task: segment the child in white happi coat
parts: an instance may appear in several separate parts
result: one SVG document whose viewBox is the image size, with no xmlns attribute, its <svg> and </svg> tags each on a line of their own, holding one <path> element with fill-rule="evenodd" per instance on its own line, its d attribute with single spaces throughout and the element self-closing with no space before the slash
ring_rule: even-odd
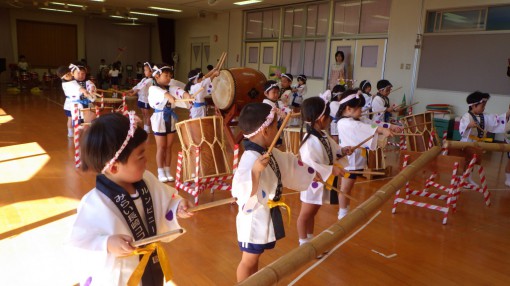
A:
<svg viewBox="0 0 510 286">
<path fill-rule="evenodd" d="M 372 87 L 371 88 L 371 83 L 367 80 L 362 80 L 359 87 L 365 99 L 365 104 L 362 108 L 362 114 L 366 114 L 369 113 L 372 108 L 372 95 L 370 94 Z M 369 119 L 370 116 L 366 115 L 362 115 L 363 118 Z"/>
<path fill-rule="evenodd" d="M 331 102 L 330 101 L 329 107 L 330 105 L 330 116 L 332 120 L 330 124 L 330 134 L 333 139 L 338 143 L 338 138 L 337 123 L 338 119 L 336 116 L 340 104 L 339 101 L 341 96 L 343 92 L 347 91 L 346 90 L 344 85 L 336 85 L 332 88 L 334 89 L 330 92 L 328 89 L 325 93 L 319 95 L 320 97 L 324 99 L 329 97 Z M 328 93 L 329 92 L 332 94 L 328 95 Z"/>
<path fill-rule="evenodd" d="M 152 75 L 154 78 L 154 85 L 150 86 L 148 99 L 150 107 L 155 110 L 151 117 L 151 124 L 155 137 L 157 150 L 156 153 L 156 160 L 158 168 L 158 179 L 162 182 L 171 182 L 175 180 L 170 172 L 170 168 L 172 153 L 172 147 L 175 137 L 176 130 L 175 125 L 177 121 L 177 115 L 174 111 L 176 99 L 189 98 L 189 94 L 179 87 L 169 85 L 173 74 L 172 67 L 160 64 L 161 68 L 154 66 Z"/>
<path fill-rule="evenodd" d="M 459 125 L 459 130 L 461 137 L 460 141 L 467 142 L 490 142 L 493 140 L 486 137 L 487 132 L 498 133 L 505 133 L 505 127 L 510 115 L 510 108 L 506 113 L 498 115 L 496 114 L 484 114 L 486 104 L 490 97 L 489 93 L 484 93 L 477 91 L 468 95 L 466 100 L 470 110 L 462 116 Z M 507 164 L 506 173 L 506 179 L 505 184 L 510 186 L 510 164 Z M 476 186 L 471 176 L 469 178 L 469 182 Z M 474 169 L 471 174 L 476 171 Z"/>
<path fill-rule="evenodd" d="M 377 143 L 379 135 L 387 136 L 393 136 L 393 132 L 401 132 L 401 128 L 397 126 L 386 123 L 381 123 L 382 126 L 361 121 L 361 113 L 362 108 L 365 104 L 365 100 L 360 90 L 348 90 L 341 95 L 340 106 L 337 115 L 339 119 L 337 124 L 339 136 L 339 143 L 341 147 L 351 146 L 355 146 L 369 137 L 373 135 L 374 137 L 352 152 L 348 157 L 349 166 L 343 166 L 348 172 L 353 170 L 360 171 L 366 167 L 367 162 L 366 149 L 375 150 L 377 147 Z M 341 179 L 341 191 L 350 195 L 356 179 L 358 175 L 352 174 Z M 342 219 L 348 213 L 349 209 L 350 200 L 343 196 L 339 195 L 339 207 L 338 219 Z"/>
<path fill-rule="evenodd" d="M 140 80 L 140 82 L 129 91 L 128 90 L 127 95 L 133 95 L 137 94 L 138 96 L 137 105 L 142 112 L 142 116 L 144 125 L 144 129 L 147 133 L 151 133 L 150 126 L 150 108 L 148 98 L 148 91 L 150 87 L 153 83 L 152 72 L 152 65 L 148 62 L 143 63 L 143 73 L 145 77 Z"/>
<path fill-rule="evenodd" d="M 220 74 L 215 68 L 205 75 L 200 71 L 196 69 L 189 71 L 188 78 L 189 81 L 185 87 L 185 91 L 189 92 L 193 96 L 194 100 L 190 110 L 190 118 L 199 118 L 207 116 L 207 108 L 205 100 L 206 95 L 211 95 L 213 87 L 212 84 L 212 80 Z"/>
<path fill-rule="evenodd" d="M 340 148 L 337 142 L 322 131 L 330 125 L 331 121 L 329 106 L 321 97 L 312 97 L 303 101 L 301 111 L 301 116 L 306 128 L 306 133 L 299 149 L 301 161 L 315 169 L 325 181 L 331 176 L 337 176 L 345 174 L 345 170 L 338 166 L 334 165 L 336 159 L 343 156 L 351 153 L 350 147 Z M 297 227 L 300 245 L 307 242 L 313 237 L 314 229 L 314 218 L 322 204 L 330 204 L 338 203 L 336 192 L 326 189 L 322 183 L 318 182 L 312 182 L 305 191 L 301 192 L 300 196 L 302 203 L 300 213 L 297 222 Z"/>
<path fill-rule="evenodd" d="M 302 74 L 297 77 L 298 85 L 294 88 L 292 90 L 293 93 L 293 97 L 291 105 L 294 107 L 299 108 L 301 105 L 307 92 L 307 88 L 306 84 L 307 78 L 306 76 Z"/>
<path fill-rule="evenodd" d="M 280 91 L 279 89 L 280 95 L 279 100 L 282 102 L 284 110 L 285 109 L 291 110 L 292 106 L 292 99 L 293 99 L 291 86 L 293 81 L 293 76 L 289 73 L 282 73 L 280 79 Z"/>
<path fill-rule="evenodd" d="M 74 105 L 78 103 L 78 109 L 82 109 L 84 106 L 88 106 L 88 103 L 95 100 L 94 96 L 89 93 L 86 88 L 82 87 L 73 77 L 73 72 L 79 68 L 76 65 L 72 64 L 68 67 L 64 66 L 60 66 L 57 70 L 57 75 L 61 78 L 62 82 L 62 88 L 64 92 L 66 98 L 64 104 L 64 110 L 67 117 L 67 123 L 68 137 L 73 137 L 73 118 Z"/>
<path fill-rule="evenodd" d="M 389 96 L 391 92 L 392 85 L 387 79 L 382 79 L 377 82 L 377 87 L 378 91 L 376 95 L 373 97 L 371 105 L 372 111 L 374 113 L 372 116 L 372 121 L 378 124 L 390 121 L 391 113 L 394 112 L 398 112 L 403 109 L 400 107 L 390 106 L 390 101 L 388 96 Z"/>
<path fill-rule="evenodd" d="M 84 88 L 91 94 L 92 94 L 96 93 L 97 89 L 95 85 L 91 80 L 87 80 L 86 75 L 87 77 L 87 69 L 85 66 L 81 65 L 83 63 L 79 63 L 75 64 L 77 66 L 72 73 L 73 74 L 73 78 Z M 86 107 L 88 106 L 83 106 Z"/>
<path fill-rule="evenodd" d="M 140 261 L 139 255 L 132 254 L 135 249 L 131 244 L 133 241 L 180 229 L 177 216 L 184 218 L 192 215 L 186 211 L 192 204 L 177 194 L 176 190 L 159 182 L 146 168 L 147 159 L 145 153 L 147 143 L 147 133 L 137 127 L 134 112 L 130 112 L 129 119 L 118 113 L 104 115 L 95 120 L 85 133 L 82 148 L 83 169 L 97 172 L 96 187 L 85 195 L 78 206 L 76 218 L 73 224 L 68 243 L 76 253 L 76 263 L 83 275 L 82 279 L 83 285 L 126 285 Z M 144 285 L 163 285 L 164 279 L 156 250 L 151 256 L 140 281 Z M 164 242 L 168 242 L 178 237 L 176 235 L 165 238 Z M 134 285 L 139 285 L 136 280 Z"/>
<path fill-rule="evenodd" d="M 271 155 L 266 153 L 277 133 L 278 110 L 266 104 L 260 103 L 250 103 L 245 106 L 239 115 L 239 127 L 247 139 L 244 143 L 245 151 L 241 157 L 238 168 L 234 175 L 232 186 L 232 196 L 237 198 L 239 210 L 236 220 L 238 244 L 242 252 L 242 258 L 237 270 L 237 281 L 242 281 L 257 271 L 259 258 L 264 250 L 274 248 L 277 240 L 285 236 L 283 220 L 279 206 L 285 206 L 289 212 L 289 207 L 283 203 L 282 191 L 284 187 L 296 190 L 305 190 L 315 177 L 315 170 L 302 162 L 292 153 L 282 152 L 277 149 L 273 149 Z"/>
</svg>

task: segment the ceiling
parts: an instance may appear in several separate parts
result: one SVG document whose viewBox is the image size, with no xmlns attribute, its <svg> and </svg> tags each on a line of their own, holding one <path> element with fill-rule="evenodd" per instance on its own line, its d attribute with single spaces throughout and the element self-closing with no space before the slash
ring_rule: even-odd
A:
<svg viewBox="0 0 510 286">
<path fill-rule="evenodd" d="M 177 19 L 199 17 L 203 17 L 238 9 L 248 9 L 261 8 L 305 2 L 304 0 L 263 0 L 262 2 L 243 6 L 235 5 L 233 3 L 242 0 L 106 0 L 102 1 L 98 0 L 57 0 L 53 1 L 41 0 L 0 0 L 0 7 L 15 9 L 26 9 L 43 11 L 47 13 L 61 13 L 63 12 L 50 11 L 45 9 L 51 9 L 70 10 L 76 14 L 93 17 L 101 17 L 110 18 L 114 15 L 118 20 L 120 16 L 132 21 L 126 17 L 134 18 L 140 22 L 153 22 L 157 17 L 134 14 L 131 12 L 139 12 L 156 14 L 160 17 L 166 18 Z M 151 6 L 181 10 L 183 12 L 171 12 L 156 10 L 147 8 Z M 84 7 L 78 7 L 73 5 L 80 5 Z"/>
</svg>

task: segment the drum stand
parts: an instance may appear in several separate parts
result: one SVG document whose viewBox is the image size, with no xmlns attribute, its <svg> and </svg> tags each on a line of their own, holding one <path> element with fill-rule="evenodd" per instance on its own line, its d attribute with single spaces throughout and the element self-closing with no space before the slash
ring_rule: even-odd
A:
<svg viewBox="0 0 510 286">
<path fill-rule="evenodd" d="M 236 145 L 240 143 L 243 138 L 243 134 L 240 132 L 236 135 L 234 135 L 231 129 L 232 126 L 237 126 L 237 121 L 234 121 L 234 118 L 239 115 L 240 109 L 235 102 L 229 109 L 223 112 L 215 106 L 215 112 L 217 116 L 221 116 L 225 120 L 223 120 L 226 137 L 227 141 L 232 149 L 233 150 Z"/>
</svg>

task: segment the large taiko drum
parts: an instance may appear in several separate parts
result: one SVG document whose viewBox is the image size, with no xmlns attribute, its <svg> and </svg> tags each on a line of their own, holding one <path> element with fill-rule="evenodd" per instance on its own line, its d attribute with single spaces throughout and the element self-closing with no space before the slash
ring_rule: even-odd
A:
<svg viewBox="0 0 510 286">
<path fill-rule="evenodd" d="M 432 142 L 432 146 L 437 146 L 439 141 L 439 140 L 434 128 L 433 113 L 431 112 L 424 113 L 407 116 L 401 119 L 404 129 L 404 133 L 409 134 L 405 136 L 406 138 L 407 151 L 423 152 L 429 150 L 430 141 Z"/>
<path fill-rule="evenodd" d="M 255 102 L 262 102 L 264 98 L 264 85 L 266 81 L 265 75 L 259 71 L 251 68 L 233 68 L 226 70 L 222 70 L 218 76 L 213 81 L 213 85 L 214 89 L 212 93 L 212 99 L 216 107 L 222 110 L 227 110 L 235 103 L 241 108 L 248 103 Z"/>
<path fill-rule="evenodd" d="M 300 128 L 298 127 L 289 127 L 284 129 L 284 138 L 285 148 L 286 152 L 290 152 L 296 155 L 299 155 L 299 147 L 301 142 L 299 134 L 300 134 Z"/>
<path fill-rule="evenodd" d="M 200 178 L 216 177 L 227 175 L 231 175 L 232 172 L 227 155 L 224 137 L 223 118 L 218 116 L 205 117 L 187 120 L 180 122 L 176 124 L 177 133 L 181 142 L 183 157 L 182 166 L 183 182 L 192 180 L 194 175 Z M 199 170 L 196 175 L 196 151 L 199 147 Z"/>
</svg>

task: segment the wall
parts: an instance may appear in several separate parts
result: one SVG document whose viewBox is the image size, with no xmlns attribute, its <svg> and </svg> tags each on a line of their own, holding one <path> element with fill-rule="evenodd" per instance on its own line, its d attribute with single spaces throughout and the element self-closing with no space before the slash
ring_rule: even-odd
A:
<svg viewBox="0 0 510 286">
<path fill-rule="evenodd" d="M 9 64 L 12 63 L 17 62 L 17 58 L 15 58 L 13 51 L 11 39 L 11 29 L 10 14 L 8 9 L 0 9 L 0 36 L 2 40 L 0 42 L 0 58 L 6 58 L 6 67 L 7 71 L 0 73 L 0 84 L 4 84 L 8 81 L 10 77 L 9 68 Z"/>
</svg>

